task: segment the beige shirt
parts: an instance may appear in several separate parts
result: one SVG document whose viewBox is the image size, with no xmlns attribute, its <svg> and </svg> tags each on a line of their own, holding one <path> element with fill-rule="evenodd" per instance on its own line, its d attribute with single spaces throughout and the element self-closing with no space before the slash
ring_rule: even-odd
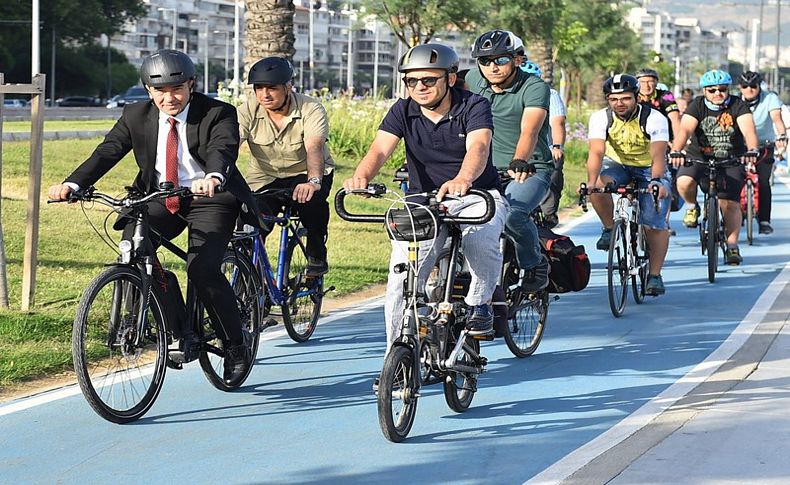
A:
<svg viewBox="0 0 790 485">
<path fill-rule="evenodd" d="M 247 141 L 252 155 L 246 177 L 248 183 L 253 190 L 257 190 L 277 179 L 284 178 L 307 173 L 307 154 L 304 142 L 304 138 L 319 137 L 326 141 L 329 131 L 326 111 L 317 99 L 298 93 L 291 93 L 290 109 L 284 120 L 283 129 L 279 131 L 264 109 L 253 96 L 237 108 L 241 142 Z M 324 162 L 324 175 L 331 173 L 336 166 L 325 143 L 323 154 Z"/>
</svg>

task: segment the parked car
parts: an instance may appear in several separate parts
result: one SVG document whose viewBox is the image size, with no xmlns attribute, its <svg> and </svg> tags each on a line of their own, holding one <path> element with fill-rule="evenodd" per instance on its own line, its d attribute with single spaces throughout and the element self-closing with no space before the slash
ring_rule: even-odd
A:
<svg viewBox="0 0 790 485">
<path fill-rule="evenodd" d="M 68 96 L 56 101 L 57 105 L 61 107 L 91 107 L 100 106 L 103 104 L 100 98 L 95 97 L 83 96 Z"/>
<path fill-rule="evenodd" d="M 21 99 L 4 99 L 4 101 L 3 106 L 7 108 L 24 108 L 27 106 L 27 102 L 25 100 Z"/>
<path fill-rule="evenodd" d="M 123 107 L 124 105 L 142 101 L 148 101 L 150 98 L 145 88 L 138 86 L 133 86 L 124 93 L 114 97 L 107 103 L 106 107 L 109 108 Z"/>
</svg>

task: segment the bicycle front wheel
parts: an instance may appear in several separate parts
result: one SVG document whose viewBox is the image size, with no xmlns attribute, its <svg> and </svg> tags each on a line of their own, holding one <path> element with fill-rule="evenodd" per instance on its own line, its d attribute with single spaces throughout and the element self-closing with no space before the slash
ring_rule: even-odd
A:
<svg viewBox="0 0 790 485">
<path fill-rule="evenodd" d="M 753 244 L 754 213 L 754 186 L 751 179 L 747 179 L 745 187 L 746 206 L 745 217 L 745 221 L 747 240 L 749 245 Z"/>
<path fill-rule="evenodd" d="M 708 271 L 708 278 L 710 283 L 715 282 L 715 274 L 717 270 L 718 258 L 718 251 L 719 223 L 720 225 L 718 202 L 716 197 L 709 197 L 707 203 L 706 209 L 708 218 L 708 222 L 706 238 L 707 267 Z"/>
<path fill-rule="evenodd" d="M 617 220 L 614 224 L 611 234 L 610 244 L 608 256 L 608 292 L 610 307 L 612 314 L 616 317 L 622 316 L 625 306 L 629 279 L 628 262 L 628 251 L 625 231 L 627 230 L 625 225 L 622 220 Z"/>
<path fill-rule="evenodd" d="M 526 295 L 519 289 L 508 295 L 508 306 L 511 311 L 508 315 L 507 327 L 504 333 L 504 339 L 509 349 L 516 357 L 523 358 L 532 355 L 537 349 L 544 333 L 548 310 L 549 293 L 545 290 L 532 294 Z"/>
<path fill-rule="evenodd" d="M 141 279 L 137 271 L 130 267 L 114 266 L 106 269 L 89 284 L 80 301 L 74 323 L 72 341 L 73 361 L 80 389 L 91 407 L 102 417 L 110 422 L 122 424 L 137 420 L 147 412 L 153 404 L 160 391 L 164 380 L 167 356 L 167 341 L 161 304 L 153 293 L 149 292 L 149 301 L 141 326 L 140 319 L 144 298 Z"/>
<path fill-rule="evenodd" d="M 377 398 L 379 423 L 384 436 L 392 442 L 401 442 L 406 438 L 414 422 L 418 397 L 416 392 L 418 376 L 414 374 L 414 354 L 411 349 L 403 346 L 393 346 L 385 358 L 383 368 L 380 375 Z"/>
<path fill-rule="evenodd" d="M 206 377 L 215 388 L 224 391 L 228 391 L 238 388 L 245 382 L 252 370 L 259 346 L 260 308 L 258 301 L 258 296 L 262 290 L 258 276 L 254 269 L 250 260 L 246 255 L 230 250 L 223 257 L 221 268 L 234 291 L 243 328 L 253 336 L 250 349 L 251 359 L 250 364 L 240 376 L 231 382 L 224 382 L 224 342 L 217 334 L 204 311 L 200 311 L 202 318 L 202 336 L 205 340 L 204 350 L 200 354 L 199 359 L 200 365 Z"/>
<path fill-rule="evenodd" d="M 631 280 L 632 284 L 632 291 L 634 299 L 637 304 L 643 303 L 645 298 L 645 288 L 647 277 L 649 270 L 649 251 L 648 253 L 645 231 L 643 227 L 632 222 L 636 226 L 632 228 L 632 248 L 638 271 L 633 275 Z"/>
<path fill-rule="evenodd" d="M 287 251 L 286 272 L 288 279 L 285 300 L 282 306 L 283 323 L 290 338 L 297 342 L 304 342 L 308 340 L 315 330 L 320 314 L 323 297 L 323 277 L 308 277 L 305 273 L 307 261 L 303 243 L 304 238 L 300 236 L 300 239 L 291 244 Z"/>
</svg>

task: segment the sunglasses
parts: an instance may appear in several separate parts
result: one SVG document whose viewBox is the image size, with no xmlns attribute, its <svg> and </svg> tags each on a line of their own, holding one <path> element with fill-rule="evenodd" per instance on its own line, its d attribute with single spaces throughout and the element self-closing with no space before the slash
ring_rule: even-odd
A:
<svg viewBox="0 0 790 485">
<path fill-rule="evenodd" d="M 487 66 L 493 63 L 498 66 L 503 66 L 507 64 L 513 60 L 513 56 L 504 55 L 494 58 L 479 58 L 478 63 L 483 66 Z"/>
<path fill-rule="evenodd" d="M 749 84 L 745 85 L 741 85 L 739 86 L 743 89 L 749 88 L 753 89 L 757 89 L 758 87 L 758 85 L 752 84 Z"/>
<path fill-rule="evenodd" d="M 401 80 L 410 88 L 415 88 L 420 81 L 426 87 L 431 87 L 435 86 L 438 81 L 442 77 L 429 77 L 417 78 L 409 77 L 405 77 Z"/>
<path fill-rule="evenodd" d="M 714 87 L 712 88 L 705 88 L 705 91 L 710 94 L 718 93 L 727 94 L 729 93 L 729 88 L 727 87 Z"/>
</svg>

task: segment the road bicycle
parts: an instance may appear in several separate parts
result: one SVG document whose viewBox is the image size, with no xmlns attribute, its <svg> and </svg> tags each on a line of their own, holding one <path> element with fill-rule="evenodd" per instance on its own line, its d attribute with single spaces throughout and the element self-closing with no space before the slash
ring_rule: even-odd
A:
<svg viewBox="0 0 790 485">
<path fill-rule="evenodd" d="M 255 280 L 261 282 L 259 298 L 262 320 L 270 315 L 273 304 L 280 307 L 282 320 L 289 337 L 296 342 L 305 342 L 311 337 L 316 328 L 325 294 L 335 289 L 331 286 L 324 290 L 323 276 L 308 276 L 305 271 L 307 265 L 306 242 L 307 231 L 301 224 L 301 219 L 292 209 L 291 189 L 268 189 L 253 195 L 264 200 L 275 200 L 278 206 L 283 208 L 280 214 L 268 215 L 263 213 L 261 217 L 266 223 L 281 227 L 277 255 L 276 270 L 271 262 L 265 246 L 265 236 L 258 230 L 248 226 L 234 234 L 232 249 L 237 253 L 242 252 L 250 261 Z M 270 319 L 261 324 L 263 329 L 278 323 Z"/>
<path fill-rule="evenodd" d="M 747 241 L 749 245 L 753 245 L 754 225 L 755 215 L 759 209 L 758 182 L 758 175 L 754 164 L 748 163 L 745 167 L 745 179 L 744 186 L 741 193 L 741 205 L 743 221 L 746 231 Z"/>
<path fill-rule="evenodd" d="M 615 201 L 613 218 L 614 222 L 611 232 L 607 263 L 607 281 L 610 309 L 615 318 L 623 315 L 626 304 L 629 280 L 635 302 L 639 304 L 643 303 L 646 294 L 645 287 L 649 269 L 649 251 L 644 229 L 639 222 L 639 195 L 647 193 L 652 194 L 655 207 L 658 211 L 658 201 L 659 187 L 655 184 L 643 189 L 638 188 L 634 180 L 626 185 L 620 186 L 608 185 L 603 188 L 589 188 L 586 183 L 580 184 L 579 195 L 579 204 L 585 213 L 587 209 L 587 196 L 592 193 L 613 194 L 618 196 Z"/>
<path fill-rule="evenodd" d="M 702 220 L 699 226 L 699 238 L 702 254 L 707 256 L 707 263 L 708 279 L 710 283 L 714 283 L 718 265 L 718 251 L 722 253 L 722 258 L 726 258 L 726 237 L 724 229 L 723 219 L 718 198 L 718 171 L 731 167 L 741 166 L 740 158 L 718 159 L 711 157 L 706 157 L 702 160 L 685 158 L 684 165 L 700 164 L 706 168 L 708 180 L 708 189 L 704 194 L 704 198 L 702 210 Z"/>
<path fill-rule="evenodd" d="M 117 198 L 98 192 L 92 187 L 71 194 L 69 201 L 85 204 L 98 203 L 113 209 L 105 219 L 104 234 L 93 228 L 107 244 L 113 247 L 107 226 L 108 219 L 116 212 L 133 228 L 117 245 L 118 258 L 90 282 L 80 299 L 74 322 L 72 338 L 73 361 L 80 389 L 91 407 L 104 419 L 118 424 L 136 421 L 150 409 L 162 388 L 167 367 L 179 369 L 187 362 L 197 359 L 210 383 L 217 388 L 226 391 L 238 388 L 249 376 L 258 347 L 259 310 L 255 282 L 243 276 L 251 273 L 248 261 L 229 252 L 223 258 L 221 269 L 229 279 L 236 296 L 243 329 L 251 335 L 251 359 L 244 372 L 230 384 L 223 380 L 223 367 L 226 350 L 226 341 L 220 325 L 211 321 L 191 282 L 187 282 L 187 297 L 185 302 L 175 276 L 160 265 L 151 238 L 155 232 L 149 227 L 148 204 L 155 199 L 192 196 L 187 188 L 173 188 L 172 183 L 162 183 L 159 190 L 146 195 L 128 187 L 125 197 Z M 189 348 L 167 348 L 190 327 L 199 341 Z M 187 255 L 180 247 L 160 237 L 159 243 L 181 259 L 186 260 Z"/>
<path fill-rule="evenodd" d="M 378 380 L 377 401 L 379 424 L 384 435 L 389 441 L 400 442 L 407 437 L 414 422 L 421 386 L 442 383 L 446 402 L 453 411 L 463 412 L 470 406 L 477 389 L 477 376 L 484 371 L 487 359 L 480 355 L 480 345 L 477 337 L 469 336 L 465 327 L 472 310 L 464 302 L 464 284 L 459 269 L 463 267 L 461 249 L 461 224 L 483 224 L 493 219 L 495 208 L 493 197 L 486 191 L 471 189 L 465 197 L 481 197 L 486 203 L 486 213 L 479 217 L 450 216 L 433 198 L 426 207 L 409 201 L 404 209 L 388 209 L 385 214 L 351 214 L 345 207 L 346 190 L 336 193 L 335 208 L 339 216 L 346 221 L 385 224 L 391 239 L 408 242 L 408 262 L 397 266 L 394 271 L 406 274 L 404 286 L 404 312 L 400 319 L 401 333 L 387 354 Z M 434 268 L 424 289 L 418 286 L 418 265 L 421 242 L 432 242 L 445 226 L 450 242 L 448 263 L 438 270 Z M 378 198 L 388 195 L 404 199 L 381 184 L 370 184 L 366 190 L 356 190 L 352 193 Z M 432 197 L 436 193 L 421 193 L 414 197 Z M 492 335 L 480 338 L 490 341 Z"/>
</svg>

